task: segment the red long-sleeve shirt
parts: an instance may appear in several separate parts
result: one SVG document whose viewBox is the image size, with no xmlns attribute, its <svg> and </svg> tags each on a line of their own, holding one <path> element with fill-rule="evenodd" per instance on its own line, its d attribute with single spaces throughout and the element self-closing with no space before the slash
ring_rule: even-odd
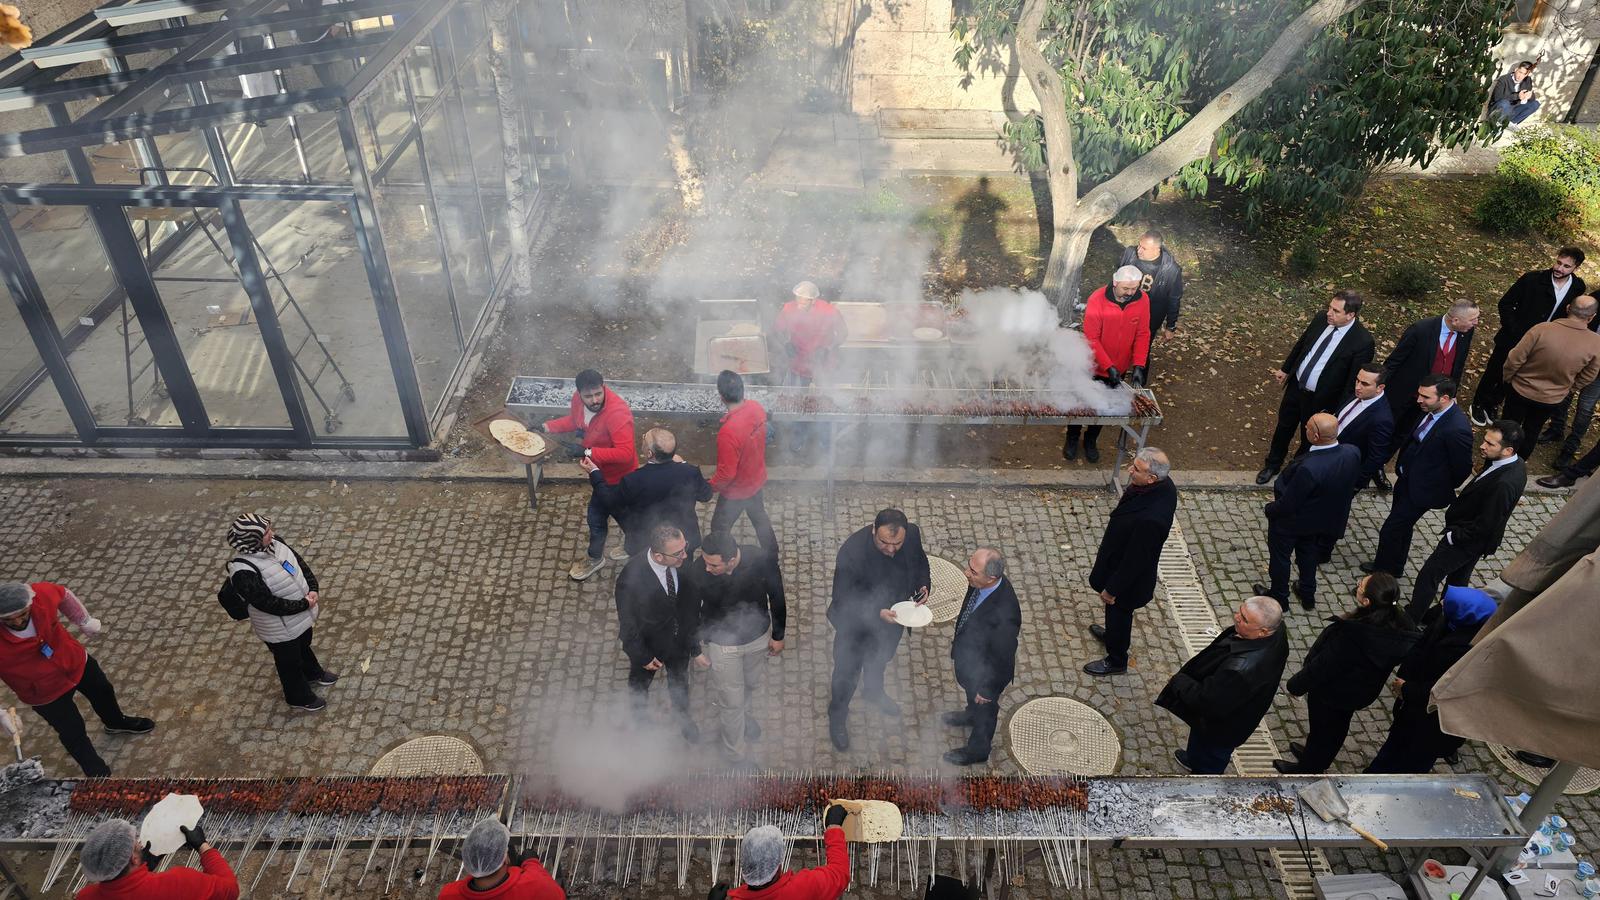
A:
<svg viewBox="0 0 1600 900">
<path fill-rule="evenodd" d="M 202 871 L 180 866 L 158 873 L 150 872 L 144 865 L 134 865 L 131 870 L 111 881 L 87 884 L 76 896 L 78 900 L 237 900 L 240 894 L 237 877 L 220 852 L 209 847 L 201 856 Z"/>
<path fill-rule="evenodd" d="M 732 500 L 746 499 L 761 490 L 765 483 L 767 475 L 765 459 L 767 413 L 756 401 L 744 400 L 740 406 L 723 417 L 717 439 L 717 463 L 715 472 L 710 481 L 713 489 Z"/>
<path fill-rule="evenodd" d="M 825 830 L 824 838 L 826 857 L 826 865 L 800 871 L 784 872 L 771 884 L 758 890 L 742 885 L 729 892 L 729 900 L 835 900 L 842 896 L 850 881 L 850 869 L 847 844 L 842 827 L 835 826 Z"/>
<path fill-rule="evenodd" d="M 806 378 L 813 378 L 819 369 L 825 369 L 831 365 L 836 351 L 845 341 L 847 334 L 846 324 L 842 316 L 831 303 L 819 299 L 812 302 L 809 309 L 801 310 L 798 301 L 790 301 L 783 306 L 776 320 L 774 330 L 794 349 L 789 367 L 792 374 Z"/>
<path fill-rule="evenodd" d="M 1110 286 L 1104 286 L 1089 296 L 1083 322 L 1083 332 L 1095 354 L 1095 376 L 1107 376 L 1109 368 L 1115 367 L 1124 377 L 1130 368 L 1147 364 L 1150 341 L 1149 298 L 1143 291 L 1126 305 L 1120 305 L 1108 296 Z"/>
<path fill-rule="evenodd" d="M 83 677 L 88 654 L 81 643 L 67 631 L 60 614 L 62 610 L 83 614 L 83 609 L 63 586 L 47 582 L 31 584 L 35 594 L 30 611 L 30 620 L 35 629 L 33 637 L 22 638 L 7 628 L 0 627 L 0 677 L 17 695 L 19 700 L 30 706 L 40 706 L 54 701 L 75 687 Z"/>
<path fill-rule="evenodd" d="M 587 449 L 606 483 L 615 486 L 623 476 L 638 468 L 637 455 L 634 445 L 634 420 L 629 404 L 607 386 L 604 390 L 604 406 L 585 426 L 585 407 L 579 394 L 575 392 L 571 400 L 571 409 L 569 415 L 547 421 L 544 426 L 546 431 L 553 434 L 583 430 L 582 446 Z"/>
<path fill-rule="evenodd" d="M 566 896 L 563 890 L 536 859 L 530 859 L 522 865 L 509 867 L 507 880 L 487 891 L 472 890 L 470 878 L 444 885 L 439 894 L 439 900 L 565 900 Z"/>
</svg>

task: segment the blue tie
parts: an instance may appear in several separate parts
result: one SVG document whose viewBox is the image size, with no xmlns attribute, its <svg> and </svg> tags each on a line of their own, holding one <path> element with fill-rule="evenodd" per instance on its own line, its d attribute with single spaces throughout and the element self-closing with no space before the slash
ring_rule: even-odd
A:
<svg viewBox="0 0 1600 900">
<path fill-rule="evenodd" d="M 960 631 L 981 602 L 976 588 L 969 588 L 968 604 L 965 607 L 959 617 L 956 630 Z"/>
</svg>

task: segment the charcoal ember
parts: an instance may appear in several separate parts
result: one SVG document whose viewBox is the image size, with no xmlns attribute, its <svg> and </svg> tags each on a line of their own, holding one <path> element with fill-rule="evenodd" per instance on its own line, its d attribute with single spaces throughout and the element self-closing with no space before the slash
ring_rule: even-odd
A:
<svg viewBox="0 0 1600 900">
<path fill-rule="evenodd" d="M 33 757 L 19 762 L 10 764 L 0 769 L 0 795 L 14 788 L 40 780 L 44 775 L 44 770 L 39 757 Z"/>
</svg>

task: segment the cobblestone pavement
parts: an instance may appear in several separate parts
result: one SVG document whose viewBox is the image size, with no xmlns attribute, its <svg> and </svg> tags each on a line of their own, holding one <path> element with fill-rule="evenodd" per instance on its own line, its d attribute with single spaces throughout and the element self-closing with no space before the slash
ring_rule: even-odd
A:
<svg viewBox="0 0 1600 900">
<path fill-rule="evenodd" d="M 386 748 L 420 733 L 448 733 L 470 738 L 493 771 L 545 771 L 571 758 L 666 766 L 706 764 L 674 740 L 656 748 L 621 744 L 603 724 L 624 683 L 625 663 L 616 640 L 611 567 L 582 585 L 566 578 L 565 567 L 581 551 L 584 488 L 548 487 L 535 514 L 518 485 L 480 484 L 10 479 L 0 485 L 1 577 L 54 580 L 71 585 L 109 630 L 90 650 L 101 660 L 129 710 L 161 721 L 154 736 L 96 740 L 119 775 L 363 773 Z M 1004 547 L 1026 618 L 1016 680 L 1003 699 L 1006 714 L 1024 699 L 1057 694 L 1078 699 L 1105 714 L 1123 738 L 1122 774 L 1180 774 L 1171 755 L 1184 729 L 1151 700 L 1181 659 L 1160 603 L 1140 614 L 1127 677 L 1093 681 L 1078 668 L 1099 654 L 1085 631 L 1100 607 L 1083 582 L 1113 497 L 1104 492 L 908 488 L 842 488 L 832 517 L 819 491 L 775 489 L 768 501 L 781 539 L 790 602 L 788 647 L 767 667 L 758 762 L 770 768 L 928 770 L 957 739 L 937 718 L 962 702 L 948 660 L 949 625 L 908 634 L 890 669 L 891 691 L 906 709 L 901 726 L 857 703 L 852 710 L 853 750 L 834 754 L 824 727 L 831 633 L 823 616 L 833 557 L 839 543 L 883 506 L 900 505 L 923 529 L 929 553 L 960 562 L 980 542 Z M 268 655 L 243 624 L 229 621 L 213 597 L 228 552 L 221 538 L 231 515 L 248 509 L 268 513 L 321 578 L 325 609 L 315 637 L 321 659 L 343 675 L 320 716 L 291 716 L 279 693 Z M 1208 850 L 1160 853 L 1108 851 L 1095 856 L 1096 897 L 1282 897 L 1265 853 Z M 1186 492 L 1180 513 L 1203 582 L 1221 616 L 1266 571 L 1258 492 Z M 1348 596 L 1386 509 L 1386 498 L 1368 493 L 1358 500 L 1350 535 L 1326 571 L 1331 596 Z M 1360 714 L 1337 769 L 1358 771 L 1384 738 L 1388 711 L 1377 707 Z M 1500 562 L 1524 543 L 1560 504 L 1560 497 L 1529 496 L 1513 521 Z M 1568 798 L 1558 806 L 1588 848 L 1600 837 L 1600 811 L 1592 798 Z M 57 773 L 74 771 L 47 728 L 30 716 L 27 747 Z M 1270 722 L 1279 747 L 1303 734 L 1304 706 L 1281 696 Z M 1469 744 L 1463 765 L 1498 775 L 1509 791 L 1521 789 L 1482 748 Z M 1400 865 L 1395 855 L 1333 853 L 1334 869 Z M 1289 622 L 1297 662 L 1318 630 L 1297 610 Z M 700 675 L 693 699 L 703 729 L 713 725 Z M 703 896 L 704 883 L 691 890 L 627 891 L 615 896 Z M 1000 773 L 1020 772 L 1001 739 L 991 765 Z M 1040 872 L 1013 896 L 1050 897 Z M 372 896 L 336 882 L 325 896 Z M 1434 519 L 1418 530 L 1419 564 Z M 650 701 L 664 715 L 667 697 L 658 685 Z M 850 896 L 889 897 L 893 892 L 863 891 Z"/>
</svg>

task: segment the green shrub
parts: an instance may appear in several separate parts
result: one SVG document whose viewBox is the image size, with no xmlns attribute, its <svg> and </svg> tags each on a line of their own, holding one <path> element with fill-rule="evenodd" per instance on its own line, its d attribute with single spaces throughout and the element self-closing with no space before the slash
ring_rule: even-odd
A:
<svg viewBox="0 0 1600 900">
<path fill-rule="evenodd" d="M 1493 183 L 1475 209 L 1474 215 L 1479 225 L 1503 233 L 1543 233 L 1562 238 L 1578 230 L 1600 226 L 1600 139 L 1592 132 L 1569 126 L 1526 128 L 1502 154 Z"/>
<path fill-rule="evenodd" d="M 1315 274 L 1321 264 L 1320 230 L 1305 233 L 1299 236 L 1291 246 L 1286 259 L 1287 272 L 1293 277 L 1305 278 Z"/>
<path fill-rule="evenodd" d="M 1420 299 L 1439 290 L 1443 285 L 1442 278 L 1429 266 L 1415 260 L 1400 260 L 1383 274 L 1379 287 L 1381 291 L 1390 295 L 1407 299 Z"/>
</svg>

